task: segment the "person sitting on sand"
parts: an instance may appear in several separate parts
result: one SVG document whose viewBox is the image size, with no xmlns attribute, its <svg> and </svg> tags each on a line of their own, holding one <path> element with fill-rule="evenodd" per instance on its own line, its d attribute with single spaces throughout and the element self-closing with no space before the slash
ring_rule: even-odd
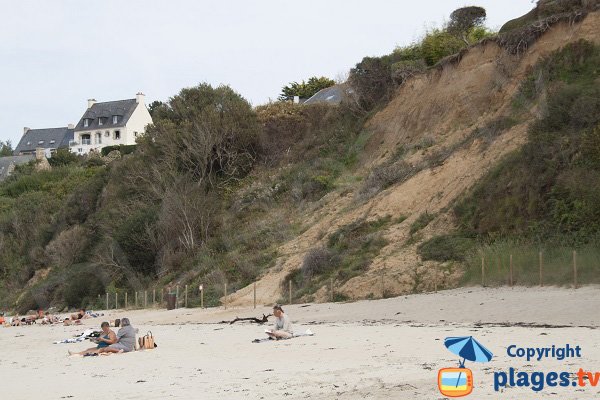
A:
<svg viewBox="0 0 600 400">
<path fill-rule="evenodd" d="M 78 355 L 95 354 L 99 352 L 99 350 L 108 347 L 108 346 L 117 342 L 117 335 L 110 328 L 110 324 L 107 322 L 102 322 L 101 326 L 102 334 L 96 339 L 92 339 L 93 342 L 97 343 L 97 346 L 92 348 L 87 349 L 81 352 L 75 353 L 69 351 L 69 355 Z"/>
<path fill-rule="evenodd" d="M 281 306 L 276 304 L 273 308 L 273 314 L 275 317 L 275 323 L 273 329 L 270 331 L 266 332 L 269 337 L 273 339 L 288 339 L 293 336 L 293 332 L 292 325 L 289 318 L 287 314 L 285 314 Z"/>
<path fill-rule="evenodd" d="M 21 326 L 21 320 L 18 314 L 17 314 L 11 319 L 10 324 L 12 326 Z"/>
<path fill-rule="evenodd" d="M 135 350 L 136 333 L 134 328 L 132 327 L 128 318 L 122 318 L 120 323 L 121 327 L 117 333 L 116 338 L 116 342 L 104 348 L 98 350 L 98 353 L 109 353 L 130 352 Z"/>
</svg>

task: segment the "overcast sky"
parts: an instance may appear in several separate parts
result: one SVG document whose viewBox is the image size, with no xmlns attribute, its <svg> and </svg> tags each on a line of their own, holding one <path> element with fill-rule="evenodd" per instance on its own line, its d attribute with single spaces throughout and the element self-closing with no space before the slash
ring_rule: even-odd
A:
<svg viewBox="0 0 600 400">
<path fill-rule="evenodd" d="M 399 45 L 406 45 L 419 38 L 428 27 L 441 26 L 453 9 L 467 5 L 480 5 L 487 9 L 489 27 L 498 28 L 508 20 L 524 14 L 535 5 L 529 0 L 482 0 L 471 3 L 452 0 L 427 0 L 415 1 L 393 0 L 227 0 L 215 1 L 193 0 L 110 0 L 92 1 L 70 0 L 0 0 L 0 140 L 11 139 L 14 148 L 20 139 L 23 127 L 40 128 L 64 126 L 77 122 L 85 110 L 88 97 L 103 101 L 134 98 L 137 91 L 145 92 L 148 103 L 154 100 L 166 100 L 184 87 L 194 86 L 201 82 L 230 85 L 255 106 L 277 97 L 283 85 L 315 75 L 335 78 L 344 74 L 363 57 L 388 53 Z"/>
</svg>

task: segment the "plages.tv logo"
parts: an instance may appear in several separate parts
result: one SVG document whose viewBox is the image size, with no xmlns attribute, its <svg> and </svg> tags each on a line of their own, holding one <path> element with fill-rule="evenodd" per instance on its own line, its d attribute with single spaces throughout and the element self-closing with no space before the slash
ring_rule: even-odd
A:
<svg viewBox="0 0 600 400">
<path fill-rule="evenodd" d="M 458 368 L 443 368 L 438 371 L 438 387 L 440 391 L 444 396 L 453 397 L 460 397 L 469 395 L 473 390 L 473 375 L 471 370 L 464 367 L 467 360 L 474 362 L 489 362 L 493 356 L 491 352 L 477 341 L 471 336 L 464 337 L 449 337 L 444 340 L 444 344 L 448 350 L 461 358 Z"/>
</svg>

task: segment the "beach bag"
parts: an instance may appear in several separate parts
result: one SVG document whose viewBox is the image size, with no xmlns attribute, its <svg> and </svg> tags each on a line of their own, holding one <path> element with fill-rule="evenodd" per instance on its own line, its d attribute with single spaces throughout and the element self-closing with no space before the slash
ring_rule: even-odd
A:
<svg viewBox="0 0 600 400">
<path fill-rule="evenodd" d="M 138 339 L 139 345 L 140 350 L 151 349 L 153 349 L 158 346 L 155 344 L 153 336 L 151 331 L 148 331 L 146 335 Z"/>
</svg>

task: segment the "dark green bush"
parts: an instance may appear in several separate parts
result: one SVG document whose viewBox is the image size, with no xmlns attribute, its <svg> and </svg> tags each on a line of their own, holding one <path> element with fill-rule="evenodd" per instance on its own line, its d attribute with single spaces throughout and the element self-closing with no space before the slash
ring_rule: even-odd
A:
<svg viewBox="0 0 600 400">
<path fill-rule="evenodd" d="M 114 145 L 112 146 L 107 146 L 102 148 L 101 150 L 101 154 L 102 156 L 106 156 L 112 151 L 116 150 L 118 151 L 123 155 L 129 154 L 133 153 L 136 149 L 137 145 Z"/>
<path fill-rule="evenodd" d="M 61 148 L 56 151 L 48 160 L 49 164 L 53 167 L 70 165 L 74 165 L 79 163 L 81 157 L 76 154 L 72 152 L 67 148 Z"/>
<path fill-rule="evenodd" d="M 418 246 L 417 251 L 423 260 L 430 260 L 442 262 L 449 261 L 464 261 L 469 253 L 474 247 L 476 245 L 476 241 L 471 238 L 467 238 L 457 235 L 439 235 L 441 236 L 436 236 L 424 242 Z"/>
<path fill-rule="evenodd" d="M 435 214 L 431 214 L 427 212 L 423 212 L 425 213 L 420 214 L 418 218 L 412 223 L 410 228 L 409 231 L 410 235 L 412 235 L 417 232 L 426 227 L 436 216 Z"/>
</svg>

